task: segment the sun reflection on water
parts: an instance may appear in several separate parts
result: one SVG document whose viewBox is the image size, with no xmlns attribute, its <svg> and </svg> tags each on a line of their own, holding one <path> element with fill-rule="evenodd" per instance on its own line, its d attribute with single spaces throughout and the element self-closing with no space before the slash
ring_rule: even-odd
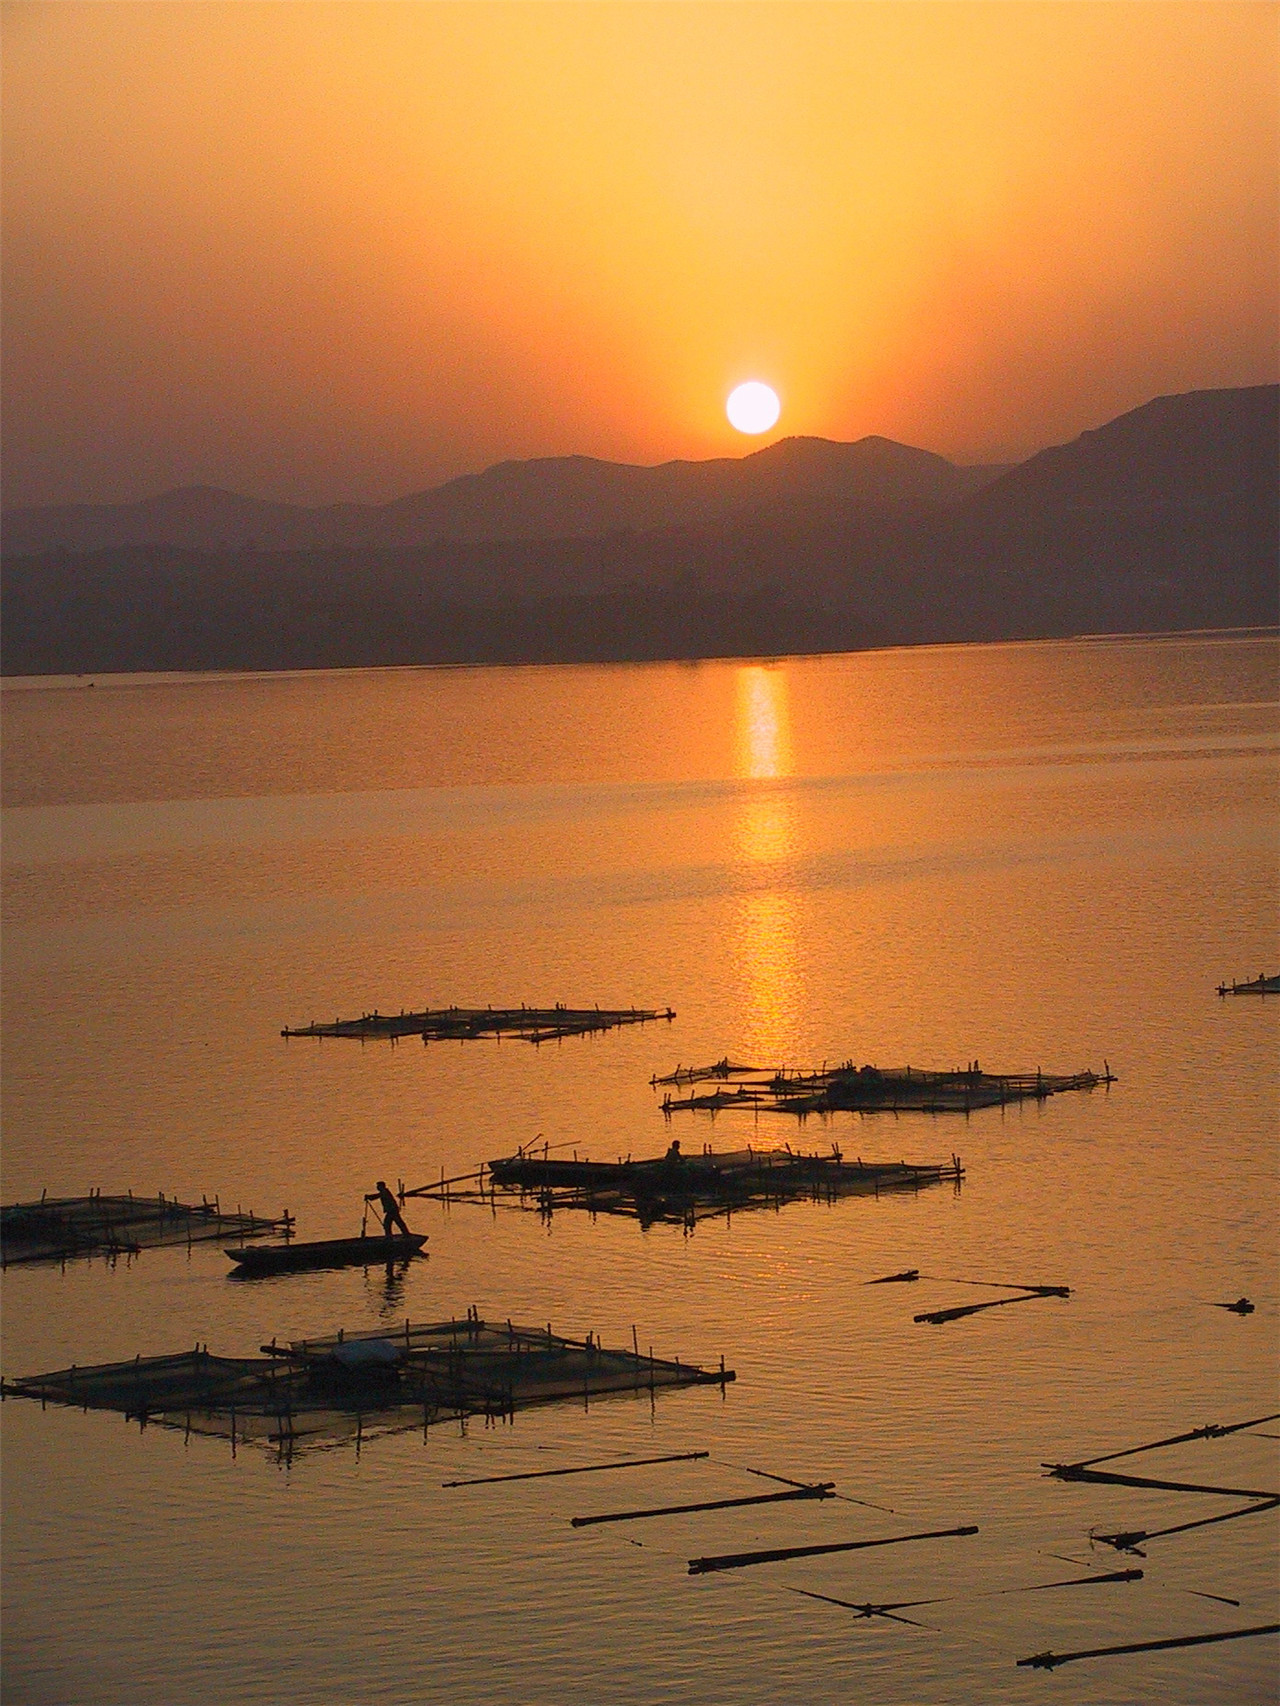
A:
<svg viewBox="0 0 1280 1706">
<path fill-rule="evenodd" d="M 793 774 L 787 673 L 785 669 L 752 665 L 739 667 L 736 678 L 735 755 L 737 777 L 757 785 L 744 792 L 734 827 L 734 855 L 741 887 L 734 923 L 733 942 L 745 998 L 739 1045 L 762 1064 L 773 1064 L 794 1052 L 804 991 L 798 947 L 798 903 L 787 881 L 787 864 L 797 854 L 795 800 L 785 788 L 775 787 Z"/>
<path fill-rule="evenodd" d="M 774 779 L 792 775 L 788 678 L 785 669 L 758 665 L 741 666 L 736 673 L 736 722 L 735 731 L 736 775 L 750 779 Z"/>
</svg>

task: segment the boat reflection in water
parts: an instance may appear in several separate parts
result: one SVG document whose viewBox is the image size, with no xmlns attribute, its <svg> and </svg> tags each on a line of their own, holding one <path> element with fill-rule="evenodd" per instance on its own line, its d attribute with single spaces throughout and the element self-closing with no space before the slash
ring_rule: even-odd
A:
<svg viewBox="0 0 1280 1706">
<path fill-rule="evenodd" d="M 385 1320 L 397 1320 L 403 1317 L 408 1275 L 413 1265 L 414 1258 L 408 1257 L 397 1260 L 388 1260 L 376 1282 L 372 1270 L 365 1270 L 365 1290 L 379 1317 Z"/>
</svg>

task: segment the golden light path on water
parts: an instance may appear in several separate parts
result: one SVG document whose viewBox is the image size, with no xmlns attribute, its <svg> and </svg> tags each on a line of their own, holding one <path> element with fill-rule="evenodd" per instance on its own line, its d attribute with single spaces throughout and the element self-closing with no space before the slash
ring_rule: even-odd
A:
<svg viewBox="0 0 1280 1706">
<path fill-rule="evenodd" d="M 735 933 L 735 950 L 743 986 L 743 1035 L 732 1040 L 755 1064 L 780 1064 L 795 1041 L 803 997 L 797 896 L 787 885 L 787 864 L 797 853 L 798 827 L 795 800 L 780 784 L 793 775 L 788 674 L 785 666 L 750 664 L 737 669 L 735 684 L 735 774 L 753 786 L 744 793 L 734 831 L 734 852 L 741 888 Z"/>
</svg>

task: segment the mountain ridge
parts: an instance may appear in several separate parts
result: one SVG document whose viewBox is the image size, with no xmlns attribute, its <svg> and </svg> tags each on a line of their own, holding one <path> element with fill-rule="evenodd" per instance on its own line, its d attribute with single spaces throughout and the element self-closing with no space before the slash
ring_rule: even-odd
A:
<svg viewBox="0 0 1280 1706">
<path fill-rule="evenodd" d="M 868 470 L 935 472 L 928 454 L 882 441 L 861 448 L 862 485 L 850 485 L 841 448 L 826 441 L 767 447 L 749 475 L 749 502 L 726 508 L 693 501 L 657 527 L 527 538 L 433 538 L 427 544 L 259 550 L 134 545 L 4 556 L 0 670 L 9 675 L 169 669 L 266 669 L 424 663 L 592 662 L 854 650 L 869 646 L 1278 625 L 1280 611 L 1280 387 L 1253 387 L 1159 398 L 950 502 L 873 502 Z M 773 479 L 806 457 L 807 479 Z"/>
<path fill-rule="evenodd" d="M 382 504 L 343 503 L 317 506 L 282 504 L 203 484 L 180 487 L 124 504 L 27 506 L 6 510 L 0 520 L 5 553 L 27 555 L 54 549 L 89 550 L 145 545 L 211 550 L 250 546 L 258 549 L 395 548 L 427 545 L 443 539 L 476 540 L 593 537 L 616 531 L 713 522 L 785 492 L 895 505 L 951 502 L 1003 471 L 1003 465 L 965 469 L 936 454 L 875 435 L 847 442 L 811 436 L 789 436 L 740 458 L 676 459 L 653 465 L 618 463 L 582 455 L 508 460 Z"/>
<path fill-rule="evenodd" d="M 1077 508 L 1136 507 L 1219 499 L 1233 495 L 1263 499 L 1276 488 L 1280 386 L 1262 385 L 1161 395 L 1061 445 L 1048 447 L 1005 472 L 961 502 L 966 515 L 987 517 L 1001 510 L 1007 515 Z"/>
</svg>

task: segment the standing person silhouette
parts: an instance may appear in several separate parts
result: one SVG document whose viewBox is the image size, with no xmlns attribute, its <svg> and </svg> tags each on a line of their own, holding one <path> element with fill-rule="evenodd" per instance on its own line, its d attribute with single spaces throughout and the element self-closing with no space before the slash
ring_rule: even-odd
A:
<svg viewBox="0 0 1280 1706">
<path fill-rule="evenodd" d="M 401 1233 L 407 1236 L 412 1236 L 394 1195 L 384 1181 L 380 1180 L 376 1184 L 376 1193 L 382 1212 L 384 1235 L 391 1238 L 394 1228 L 398 1227 Z"/>
</svg>

